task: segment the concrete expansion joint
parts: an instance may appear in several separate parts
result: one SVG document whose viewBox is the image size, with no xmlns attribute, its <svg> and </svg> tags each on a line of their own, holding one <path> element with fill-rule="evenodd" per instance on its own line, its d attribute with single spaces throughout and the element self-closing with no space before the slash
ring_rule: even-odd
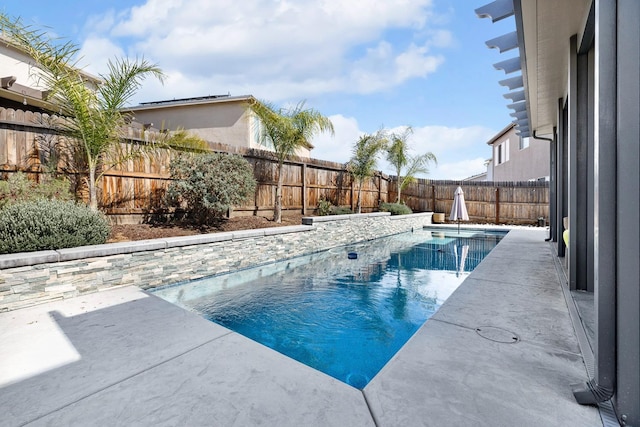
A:
<svg viewBox="0 0 640 427">
<path fill-rule="evenodd" d="M 486 282 L 490 283 L 494 283 L 512 286 L 524 287 L 528 289 L 535 288 L 543 290 L 556 289 L 556 287 L 551 287 L 539 284 L 529 284 L 531 283 L 524 284 L 520 282 L 515 282 L 500 280 L 494 280 L 482 278 L 477 277 L 473 276 L 471 278 L 474 280 Z"/>
<path fill-rule="evenodd" d="M 380 427 L 380 423 L 376 417 L 372 407 L 367 398 L 367 396 L 365 390 L 363 389 L 364 390 L 360 390 L 363 397 L 365 403 L 370 414 L 375 427 Z"/>
</svg>

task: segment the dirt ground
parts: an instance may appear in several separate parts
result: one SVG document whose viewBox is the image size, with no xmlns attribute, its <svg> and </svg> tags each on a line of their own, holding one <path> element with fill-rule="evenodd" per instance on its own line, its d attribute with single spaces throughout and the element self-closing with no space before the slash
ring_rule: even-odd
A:
<svg viewBox="0 0 640 427">
<path fill-rule="evenodd" d="M 256 216 L 236 217 L 222 220 L 220 224 L 201 227 L 186 225 L 164 224 L 142 224 L 116 225 L 112 226 L 111 234 L 108 239 L 107 243 L 161 238 L 177 236 L 182 236 L 211 233 L 235 231 L 242 230 L 294 225 L 298 225 L 302 224 L 302 214 L 293 215 L 288 214 L 282 218 L 282 223 L 275 223 L 272 219 L 264 217 Z"/>
</svg>

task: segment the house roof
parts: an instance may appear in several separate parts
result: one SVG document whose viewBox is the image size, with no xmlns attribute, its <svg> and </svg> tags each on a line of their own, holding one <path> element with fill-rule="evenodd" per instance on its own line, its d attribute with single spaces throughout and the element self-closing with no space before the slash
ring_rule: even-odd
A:
<svg viewBox="0 0 640 427">
<path fill-rule="evenodd" d="M 197 97 L 145 102 L 141 103 L 137 106 L 125 108 L 124 111 L 135 111 L 152 110 L 175 107 L 184 107 L 196 105 L 202 105 L 222 103 L 237 102 L 250 101 L 256 99 L 251 95 L 232 96 L 228 94 L 226 95 L 212 95 Z"/>
<path fill-rule="evenodd" d="M 471 181 L 483 179 L 486 179 L 487 175 L 487 173 L 486 171 L 484 172 L 467 177 L 468 178 L 463 178 L 462 181 Z"/>
<path fill-rule="evenodd" d="M 487 142 L 488 145 L 491 145 L 501 138 L 517 125 L 514 123 L 510 123 L 504 128 L 500 131 L 488 141 Z"/>
<path fill-rule="evenodd" d="M 516 77 L 523 80 L 510 82 L 506 79 L 499 82 L 517 91 L 503 95 L 513 101 L 508 107 L 516 112 L 511 114 L 522 136 L 527 136 L 534 131 L 540 134 L 551 134 L 557 123 L 557 101 L 567 93 L 566 78 L 568 64 L 566 54 L 571 35 L 577 34 L 578 49 L 588 45 L 593 34 L 584 33 L 585 25 L 593 13 L 592 0 L 540 0 L 534 1 L 512 0 L 496 0 L 476 10 L 476 14 L 481 18 L 488 17 L 494 22 L 509 16 L 515 16 L 516 31 L 487 42 L 488 47 L 499 48 L 501 53 L 518 47 L 521 75 Z M 519 68 L 506 60 L 493 65 L 507 74 Z"/>
<path fill-rule="evenodd" d="M 29 56 L 27 52 L 21 48 L 11 41 L 11 39 L 4 35 L 5 34 L 0 33 L 0 42 L 3 46 L 21 54 Z M 102 83 L 103 79 L 82 69 L 78 69 L 78 71 L 86 81 L 89 81 L 97 85 Z"/>
<path fill-rule="evenodd" d="M 6 99 L 16 102 L 23 103 L 45 110 L 52 111 L 56 109 L 51 103 L 47 101 L 47 91 L 45 91 L 22 84 L 23 82 L 18 83 L 16 77 L 11 75 L 5 76 L 3 74 L 0 78 L 0 97 Z M 4 47 L 4 52 L 11 51 L 19 54 L 16 58 L 18 62 L 23 62 L 25 58 L 31 58 L 26 51 L 16 45 L 6 36 L 0 33 L 0 47 Z M 84 80 L 89 82 L 96 86 L 103 82 L 102 79 L 78 68 L 78 71 Z"/>
</svg>

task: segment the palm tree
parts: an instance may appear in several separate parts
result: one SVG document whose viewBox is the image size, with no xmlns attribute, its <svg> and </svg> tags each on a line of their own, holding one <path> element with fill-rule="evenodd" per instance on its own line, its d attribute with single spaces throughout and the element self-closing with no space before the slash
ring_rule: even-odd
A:
<svg viewBox="0 0 640 427">
<path fill-rule="evenodd" d="M 60 43 L 50 37 L 48 32 L 31 28 L 22 24 L 20 20 L 11 21 L 4 15 L 0 15 L 2 27 L 9 40 L 33 59 L 36 66 L 32 68 L 33 76 L 48 93 L 47 99 L 63 118 L 56 121 L 54 126 L 66 139 L 68 143 L 66 147 L 79 165 L 89 176 L 84 178 L 89 189 L 89 206 L 97 211 L 97 182 L 107 170 L 135 158 L 158 147 L 154 140 L 149 144 L 122 144 L 123 132 L 129 116 L 121 111 L 139 89 L 144 79 L 150 76 L 162 81 L 164 75 L 158 66 L 143 59 L 130 60 L 126 59 L 108 61 L 108 73 L 99 75 L 102 81 L 95 88 L 87 79 L 87 75 L 78 68 L 76 58 L 79 48 L 71 42 Z"/>
<path fill-rule="evenodd" d="M 408 138 L 414 133 L 412 127 L 406 127 L 404 131 L 400 133 L 393 133 L 390 137 L 390 143 L 386 150 L 386 159 L 395 169 L 397 180 L 397 203 L 401 203 L 401 192 L 409 184 L 416 180 L 415 176 L 420 173 L 429 173 L 428 164 L 432 161 L 437 164 L 437 160 L 434 154 L 430 152 L 421 155 L 411 156 L 409 152 Z"/>
<path fill-rule="evenodd" d="M 366 134 L 360 137 L 353 148 L 353 155 L 347 165 L 347 169 L 352 176 L 358 187 L 356 209 L 356 213 L 361 213 L 361 191 L 364 180 L 374 175 L 377 165 L 377 160 L 381 151 L 385 149 L 387 142 L 387 138 L 385 132 L 381 130 L 374 134 Z"/>
<path fill-rule="evenodd" d="M 278 162 L 277 167 L 278 180 L 276 190 L 274 210 L 274 221 L 280 224 L 282 216 L 282 198 L 283 176 L 282 170 L 285 161 L 295 153 L 297 149 L 310 145 L 310 141 L 315 134 L 327 131 L 334 135 L 334 129 L 330 120 L 314 109 L 304 109 L 304 102 L 300 102 L 294 108 L 278 108 L 269 103 L 255 100 L 249 105 L 260 122 L 260 137 L 263 143 L 273 147 Z"/>
</svg>

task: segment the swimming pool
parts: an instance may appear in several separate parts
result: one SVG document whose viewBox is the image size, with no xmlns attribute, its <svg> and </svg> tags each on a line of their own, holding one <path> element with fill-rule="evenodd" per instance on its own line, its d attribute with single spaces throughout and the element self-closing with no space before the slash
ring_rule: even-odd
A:
<svg viewBox="0 0 640 427">
<path fill-rule="evenodd" d="M 163 298 L 357 388 L 363 388 L 420 327 L 442 304 L 506 233 L 502 232 L 463 231 L 459 234 L 454 230 L 420 230 L 355 245 L 351 245 L 255 268 L 158 289 L 154 293 Z"/>
</svg>

